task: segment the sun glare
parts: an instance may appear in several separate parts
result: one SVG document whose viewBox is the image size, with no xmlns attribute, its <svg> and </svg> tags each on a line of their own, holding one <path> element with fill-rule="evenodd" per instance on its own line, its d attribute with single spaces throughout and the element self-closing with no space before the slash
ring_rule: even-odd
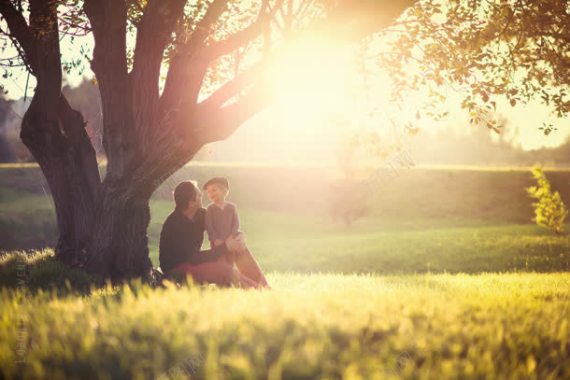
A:
<svg viewBox="0 0 570 380">
<path fill-rule="evenodd" d="M 271 67 L 270 78 L 274 101 L 264 114 L 263 129 L 270 132 L 277 146 L 285 147 L 281 155 L 286 159 L 295 155 L 295 150 L 307 150 L 303 155 L 309 161 L 331 158 L 349 136 L 362 133 L 374 133 L 381 137 L 383 145 L 388 146 L 401 137 L 402 133 L 395 130 L 405 124 L 399 120 L 401 116 L 409 114 L 409 110 L 394 109 L 390 103 L 390 92 L 391 82 L 386 72 L 382 70 L 363 70 L 365 59 L 357 46 L 341 45 L 325 37 L 313 36 L 286 47 L 276 59 Z M 271 152 L 278 156 L 279 149 Z"/>
<path fill-rule="evenodd" d="M 350 105 L 351 84 L 354 80 L 354 68 L 348 48 L 341 48 L 326 40 L 314 38 L 300 42 L 285 49 L 276 61 L 273 67 L 272 84 L 274 96 L 276 100 L 274 109 L 279 112 L 281 118 L 285 118 L 292 126 L 313 128 L 324 123 L 332 116 Z"/>
</svg>

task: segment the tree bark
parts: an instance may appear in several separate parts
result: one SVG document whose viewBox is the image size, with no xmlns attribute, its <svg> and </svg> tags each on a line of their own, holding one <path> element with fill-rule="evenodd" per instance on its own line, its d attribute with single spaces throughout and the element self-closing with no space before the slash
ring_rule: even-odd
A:
<svg viewBox="0 0 570 380">
<path fill-rule="evenodd" d="M 61 92 L 62 76 L 56 3 L 39 0 L 31 0 L 30 5 L 30 27 L 26 25 L 25 21 L 12 5 L 6 2 L 1 3 L 1 9 L 11 29 L 15 34 L 25 52 L 25 61 L 37 79 L 37 86 L 31 103 L 23 118 L 21 132 L 21 138 L 39 164 L 47 180 L 54 202 L 60 236 L 55 251 L 57 259 L 69 264 L 78 264 L 78 253 L 85 249 L 92 228 L 95 205 L 95 197 L 100 181 L 95 152 L 85 130 L 85 124 L 80 113 L 72 109 Z"/>
<path fill-rule="evenodd" d="M 59 236 L 55 251 L 56 257 L 64 263 L 75 265 L 79 264 L 79 253 L 85 249 L 92 229 L 95 204 L 95 194 L 99 184 L 99 175 L 95 152 L 85 131 L 81 115 L 70 107 L 64 97 L 60 96 L 59 107 L 54 109 L 52 105 L 41 101 L 41 95 L 37 93 L 24 116 L 21 131 L 21 138 L 38 163 L 48 183 L 55 206 Z"/>
<path fill-rule="evenodd" d="M 150 221 L 150 213 L 149 202 L 152 192 L 138 186 L 137 181 L 125 179 L 120 181 L 105 181 L 98 197 L 93 229 L 89 249 L 89 257 L 86 268 L 90 273 L 117 279 L 143 276 L 151 267 L 148 248 L 147 228 Z"/>
<path fill-rule="evenodd" d="M 189 161 L 200 148 L 201 144 L 184 144 L 179 141 L 168 146 L 164 146 L 159 142 L 152 148 L 148 148 L 144 157 L 139 160 L 126 174 L 120 177 L 106 177 L 97 198 L 97 206 L 91 238 L 91 242 L 88 248 L 88 258 L 86 269 L 90 273 L 118 280 L 134 277 L 142 277 L 148 274 L 152 264 L 149 258 L 147 229 L 150 221 L 150 212 L 149 203 L 151 195 L 162 182 Z"/>
</svg>

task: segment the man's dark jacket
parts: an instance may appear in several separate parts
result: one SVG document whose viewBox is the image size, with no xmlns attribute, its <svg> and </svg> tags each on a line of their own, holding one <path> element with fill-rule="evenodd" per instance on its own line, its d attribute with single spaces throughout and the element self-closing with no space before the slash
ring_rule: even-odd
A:
<svg viewBox="0 0 570 380">
<path fill-rule="evenodd" d="M 197 210 L 192 219 L 188 219 L 181 211 L 176 209 L 168 216 L 163 225 L 160 237 L 159 252 L 159 260 L 162 271 L 166 274 L 178 265 L 187 263 L 195 265 L 216 260 L 226 252 L 225 245 L 205 251 L 200 251 L 204 239 L 205 223 L 205 209 L 201 208 Z"/>
</svg>

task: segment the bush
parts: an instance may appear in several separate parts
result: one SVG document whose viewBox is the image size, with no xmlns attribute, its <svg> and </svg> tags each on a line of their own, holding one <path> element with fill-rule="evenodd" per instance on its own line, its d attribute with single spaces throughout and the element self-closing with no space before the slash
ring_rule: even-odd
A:
<svg viewBox="0 0 570 380">
<path fill-rule="evenodd" d="M 79 269 L 69 267 L 55 259 L 54 254 L 52 250 L 42 250 L 29 252 L 23 251 L 10 252 L 0 255 L 0 287 L 13 288 L 24 288 L 32 291 L 43 290 L 55 290 L 58 292 L 78 291 L 82 293 L 88 293 L 92 285 L 94 285 L 100 282 L 85 272 Z"/>
<path fill-rule="evenodd" d="M 550 229 L 557 234 L 563 233 L 565 220 L 568 214 L 568 210 L 561 198 L 560 194 L 556 191 L 552 192 L 550 183 L 546 177 L 543 171 L 539 166 L 532 169 L 533 178 L 537 181 L 537 186 L 532 186 L 526 189 L 530 197 L 538 201 L 533 203 L 535 214 L 534 220 L 539 225 Z"/>
</svg>

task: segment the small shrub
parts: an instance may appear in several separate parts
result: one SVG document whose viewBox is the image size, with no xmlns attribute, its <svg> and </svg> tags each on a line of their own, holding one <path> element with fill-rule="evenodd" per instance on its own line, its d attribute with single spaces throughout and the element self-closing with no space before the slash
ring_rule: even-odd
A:
<svg viewBox="0 0 570 380">
<path fill-rule="evenodd" d="M 560 194 L 556 191 L 552 192 L 550 183 L 546 177 L 543 171 L 539 166 L 532 169 L 533 178 L 537 181 L 537 186 L 531 186 L 526 189 L 529 196 L 537 200 L 533 204 L 535 215 L 534 221 L 539 225 L 547 228 L 553 231 L 557 234 L 563 233 L 565 221 L 568 214 L 568 210 L 561 198 Z"/>
<path fill-rule="evenodd" d="M 56 260 L 52 250 L 31 251 L 33 252 L 17 251 L 0 254 L 0 287 L 13 288 L 25 288 L 32 291 L 43 290 L 55 290 L 59 292 L 65 293 L 69 291 L 78 291 L 82 293 L 89 293 L 91 286 L 102 283 L 101 281 L 91 276 L 82 270 L 74 268 L 71 268 Z"/>
</svg>

